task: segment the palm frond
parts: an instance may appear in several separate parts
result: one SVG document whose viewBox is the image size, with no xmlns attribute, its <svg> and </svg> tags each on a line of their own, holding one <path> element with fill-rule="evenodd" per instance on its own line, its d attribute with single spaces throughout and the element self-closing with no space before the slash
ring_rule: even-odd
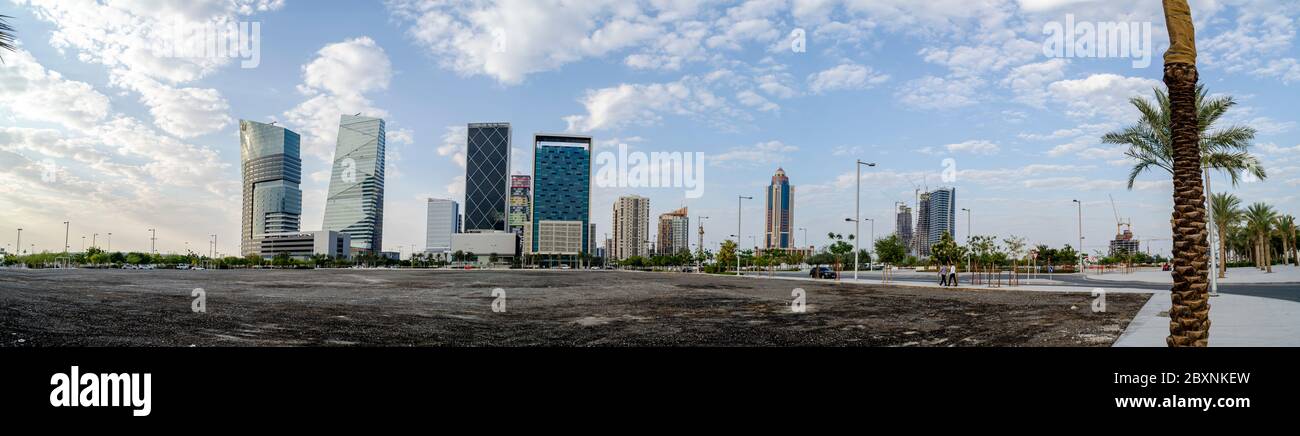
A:
<svg viewBox="0 0 1300 436">
<path fill-rule="evenodd" d="M 7 20 L 13 17 L 5 15 L 0 15 L 0 50 L 7 50 L 12 52 L 16 50 L 15 41 L 15 30 L 12 26 L 8 24 Z M 3 57 L 0 57 L 0 62 L 3 62 Z"/>
</svg>

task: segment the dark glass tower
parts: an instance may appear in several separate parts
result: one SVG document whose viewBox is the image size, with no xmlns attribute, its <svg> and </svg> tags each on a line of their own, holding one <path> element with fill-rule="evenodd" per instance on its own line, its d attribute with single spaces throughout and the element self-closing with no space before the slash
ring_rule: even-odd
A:
<svg viewBox="0 0 1300 436">
<path fill-rule="evenodd" d="M 511 128 L 509 123 L 473 123 L 468 125 L 467 134 L 467 154 L 464 231 L 469 232 L 480 230 L 489 230 L 506 231 L 509 211 Z"/>
</svg>

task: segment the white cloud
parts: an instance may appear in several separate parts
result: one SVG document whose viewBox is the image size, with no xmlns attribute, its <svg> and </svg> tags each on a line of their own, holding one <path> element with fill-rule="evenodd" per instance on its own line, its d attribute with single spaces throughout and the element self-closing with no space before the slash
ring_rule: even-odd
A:
<svg viewBox="0 0 1300 436">
<path fill-rule="evenodd" d="M 958 78 L 943 78 L 932 76 L 927 76 L 922 78 L 909 81 L 896 92 L 895 96 L 901 103 L 915 109 L 953 109 L 972 105 L 978 102 L 976 95 L 977 88 L 983 84 L 982 80 L 976 77 Z"/>
<path fill-rule="evenodd" d="M 5 58 L 5 64 L 0 64 L 0 109 L 9 112 L 16 117 L 28 120 L 55 123 L 75 130 L 87 130 L 107 116 L 110 110 L 110 100 L 87 83 L 65 79 L 60 73 L 47 70 L 35 60 L 29 52 L 20 49 Z"/>
<path fill-rule="evenodd" d="M 945 148 L 951 153 L 967 153 L 981 155 L 993 155 L 998 154 L 1001 150 L 1000 146 L 992 142 L 985 140 L 972 140 L 964 142 L 946 145 Z"/>
<path fill-rule="evenodd" d="M 869 67 L 850 63 L 846 63 L 817 73 L 812 74 L 808 77 L 809 89 L 813 92 L 819 94 L 829 91 L 844 90 L 859 90 L 871 88 L 889 80 L 889 75 L 876 72 Z"/>
<path fill-rule="evenodd" d="M 220 131 L 233 122 L 228 114 L 229 105 L 217 90 L 191 87 L 179 88 L 166 85 L 151 78 L 134 72 L 123 71 L 112 74 L 112 83 L 139 93 L 158 127 L 171 134 L 181 138 L 189 138 Z"/>
<path fill-rule="evenodd" d="M 1063 79 L 1069 61 L 1062 59 L 1053 59 L 1043 62 L 1023 65 L 1013 68 L 1001 82 L 1001 85 L 1011 89 L 1017 102 L 1037 108 L 1044 108 L 1049 95 L 1047 85 Z"/>
<path fill-rule="evenodd" d="M 392 77 L 391 63 L 385 51 L 369 37 L 360 37 L 326 45 L 317 52 L 317 57 L 302 67 L 303 83 L 297 89 L 309 99 L 284 113 L 289 122 L 299 127 L 299 132 L 303 137 L 303 153 L 326 161 L 330 159 L 337 136 L 339 119 L 342 115 L 360 113 L 371 116 L 386 117 L 388 112 L 374 106 L 365 94 L 387 89 Z"/>
<path fill-rule="evenodd" d="M 1128 101 L 1134 97 L 1151 98 L 1154 89 L 1161 89 L 1164 85 L 1156 80 L 1137 77 L 1129 77 L 1112 74 L 1095 74 L 1083 79 L 1057 81 L 1048 86 L 1048 93 L 1054 101 L 1064 104 L 1068 115 L 1078 118 L 1089 119 L 1100 118 L 1114 121 L 1129 122 L 1135 119 L 1137 112 Z"/>
<path fill-rule="evenodd" d="M 580 101 L 587 111 L 586 115 L 572 115 L 564 117 L 570 132 L 587 132 L 599 130 L 616 130 L 629 125 L 652 125 L 661 121 L 664 114 L 702 117 L 720 120 L 745 117 L 731 106 L 726 99 L 715 94 L 709 87 L 709 79 L 687 76 L 675 82 L 644 84 L 623 84 L 612 87 L 588 91 Z"/>
<path fill-rule="evenodd" d="M 737 166 L 755 164 L 763 164 L 778 163 L 784 160 L 787 153 L 792 153 L 798 151 L 798 147 L 785 144 L 775 140 L 773 141 L 761 142 L 749 147 L 733 147 L 723 153 L 706 157 L 709 162 L 715 165 L 730 166 Z"/>
<path fill-rule="evenodd" d="M 646 15 L 638 4 L 619 0 L 505 0 L 493 2 L 454 3 L 422 0 L 394 0 L 387 4 L 398 18 L 410 25 L 408 34 L 438 58 L 442 66 L 467 76 L 485 75 L 505 84 L 519 84 L 530 74 L 553 70 L 570 63 L 619 51 L 656 38 L 666 32 L 663 25 Z"/>
<path fill-rule="evenodd" d="M 158 127 L 179 137 L 188 138 L 218 131 L 229 125 L 228 106 L 217 90 L 176 86 L 198 80 L 232 62 L 230 57 L 174 57 L 164 51 L 164 41 L 181 47 L 202 34 L 190 35 L 178 39 L 174 29 L 199 27 L 211 24 L 237 21 L 240 17 L 283 7 L 283 0 L 197 0 L 182 2 L 164 2 L 148 0 L 124 0 L 105 2 L 72 2 L 56 0 L 15 0 L 19 4 L 31 6 L 36 16 L 54 24 L 49 43 L 58 50 L 74 49 L 82 62 L 102 64 L 109 70 L 113 85 L 139 93 L 142 101 L 148 107 Z"/>
<path fill-rule="evenodd" d="M 450 157 L 452 161 L 462 168 L 465 168 L 467 164 L 467 125 L 459 125 L 457 126 L 448 126 L 442 138 L 443 142 L 436 150 L 439 156 Z"/>
</svg>

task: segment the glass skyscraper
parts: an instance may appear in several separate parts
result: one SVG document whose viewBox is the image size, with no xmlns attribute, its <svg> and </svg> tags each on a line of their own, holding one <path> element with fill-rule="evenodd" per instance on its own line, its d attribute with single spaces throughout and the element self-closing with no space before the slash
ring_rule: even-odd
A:
<svg viewBox="0 0 1300 436">
<path fill-rule="evenodd" d="M 790 185 L 789 180 L 782 168 L 778 168 L 767 189 L 766 204 L 765 249 L 786 249 L 791 248 L 791 240 L 793 220 L 792 212 L 793 206 L 793 186 Z"/>
<path fill-rule="evenodd" d="M 465 212 L 464 224 L 466 233 L 477 230 L 506 231 L 509 211 L 511 128 L 509 123 L 470 123 L 467 130 Z"/>
<path fill-rule="evenodd" d="M 589 235 L 591 183 L 591 152 L 592 138 L 587 136 L 548 134 L 534 136 L 533 195 L 531 229 L 531 252 L 541 254 L 575 255 L 585 252 Z"/>
<path fill-rule="evenodd" d="M 325 210 L 323 225 L 323 230 L 340 232 L 350 236 L 353 250 L 359 252 L 382 253 L 385 165 L 385 148 L 386 136 L 384 119 L 357 115 L 342 115 L 340 122 L 334 161 Z"/>
<path fill-rule="evenodd" d="M 459 232 L 459 204 L 453 200 L 429 198 L 427 202 L 426 243 L 425 253 L 442 254 L 451 252 L 452 235 Z"/>
<path fill-rule="evenodd" d="M 241 228 L 241 254 L 260 254 L 257 240 L 268 234 L 299 232 L 302 206 L 302 194 L 299 187 L 301 180 L 300 137 L 297 133 L 275 125 L 244 120 L 240 120 L 241 165 L 242 173 Z"/>
<path fill-rule="evenodd" d="M 930 245 L 937 244 L 945 232 L 952 236 L 954 241 L 958 241 L 955 229 L 956 207 L 955 188 L 941 188 L 929 193 L 928 202 L 929 225 L 928 230 Z"/>
</svg>

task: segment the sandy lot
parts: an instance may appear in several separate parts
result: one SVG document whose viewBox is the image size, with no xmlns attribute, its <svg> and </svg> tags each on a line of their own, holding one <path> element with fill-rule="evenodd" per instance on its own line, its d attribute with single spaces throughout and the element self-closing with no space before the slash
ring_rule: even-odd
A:
<svg viewBox="0 0 1300 436">
<path fill-rule="evenodd" d="M 1106 313 L 1092 313 L 1089 294 L 1000 291 L 971 291 L 853 285 L 679 274 L 596 271 L 472 271 L 386 270 L 244 271 L 0 270 L 0 346 L 319 346 L 342 345 L 387 346 L 1111 346 L 1149 296 L 1138 294 L 1108 295 Z M 791 291 L 798 286 L 806 290 L 807 312 L 791 312 Z M 195 287 L 206 291 L 206 314 L 191 311 Z M 494 288 L 505 290 L 505 313 L 492 312 Z"/>
</svg>

